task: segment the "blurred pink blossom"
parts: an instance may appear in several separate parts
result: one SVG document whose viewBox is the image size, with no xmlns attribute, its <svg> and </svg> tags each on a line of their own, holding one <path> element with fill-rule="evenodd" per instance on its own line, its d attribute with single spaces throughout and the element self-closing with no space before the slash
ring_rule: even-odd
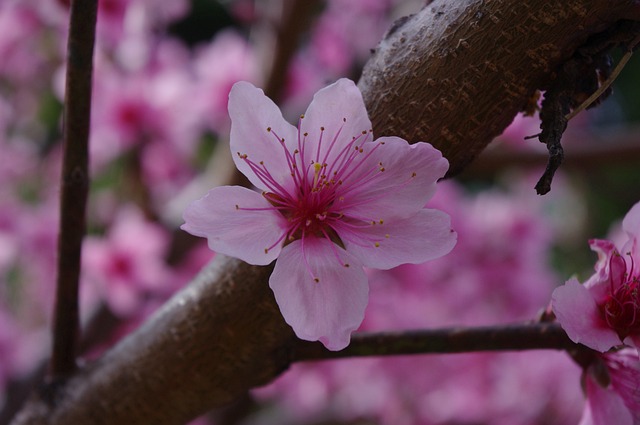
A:
<svg viewBox="0 0 640 425">
<path fill-rule="evenodd" d="M 0 37 L 0 79 L 8 78 L 13 82 L 27 82 L 33 80 L 39 73 L 44 57 L 42 49 L 38 49 L 35 40 L 37 40 L 43 31 L 44 27 L 35 9 L 28 5 L 20 4 L 19 2 L 5 1 L 0 6 L 0 28 L 2 28 L 2 37 Z"/>
<path fill-rule="evenodd" d="M 162 290 L 171 279 L 170 272 L 164 261 L 164 257 L 168 242 L 168 235 L 160 226 L 145 220 L 140 212 L 132 207 L 121 208 L 105 238 L 88 237 L 84 243 L 83 256 L 84 282 L 97 285 L 110 308 L 116 315 L 126 318 L 135 314 L 143 307 L 149 295 Z"/>
<path fill-rule="evenodd" d="M 320 340 L 328 349 L 339 350 L 348 345 L 351 332 L 361 324 L 367 300 L 368 286 L 363 266 L 386 269 L 405 263 L 419 263 L 442 256 L 452 249 L 456 238 L 447 215 L 437 210 L 423 208 L 436 190 L 436 182 L 447 170 L 448 162 L 428 143 L 409 144 L 400 138 L 388 137 L 372 140 L 371 127 L 360 92 L 351 80 L 343 79 L 318 92 L 296 128 L 286 122 L 275 104 L 260 90 L 245 82 L 237 83 L 230 93 L 231 145 L 237 167 L 263 194 L 240 187 L 221 187 L 212 189 L 205 197 L 192 203 L 185 211 L 183 229 L 197 236 L 207 237 L 211 250 L 237 257 L 252 264 L 265 265 L 277 259 L 270 283 L 283 316 L 301 339 Z"/>
<path fill-rule="evenodd" d="M 560 323 L 572 340 L 602 352 L 623 343 L 640 349 L 640 203 L 636 203 L 622 221 L 622 228 L 628 238 L 624 244 L 617 247 L 614 243 L 606 240 L 590 240 L 590 246 L 598 255 L 598 260 L 595 267 L 596 273 L 582 285 L 574 277 L 555 290 L 553 296 L 553 309 Z"/>
<path fill-rule="evenodd" d="M 100 0 L 98 4 L 97 37 L 97 44 L 110 48 L 117 47 L 124 47 L 135 38 L 150 36 L 154 29 L 161 25 L 165 25 L 170 22 L 183 16 L 189 9 L 189 3 L 185 0 L 180 0 L 168 2 L 160 2 L 153 0 Z M 144 44 L 150 44 L 148 40 Z"/>
<path fill-rule="evenodd" d="M 240 80 L 255 82 L 260 78 L 257 60 L 251 46 L 237 33 L 231 30 L 225 30 L 220 33 L 208 44 L 199 46 L 196 52 L 193 64 L 196 81 L 196 86 L 191 101 L 196 103 L 204 127 L 219 133 L 228 133 L 230 122 L 227 110 L 227 105 L 232 85 Z"/>
</svg>

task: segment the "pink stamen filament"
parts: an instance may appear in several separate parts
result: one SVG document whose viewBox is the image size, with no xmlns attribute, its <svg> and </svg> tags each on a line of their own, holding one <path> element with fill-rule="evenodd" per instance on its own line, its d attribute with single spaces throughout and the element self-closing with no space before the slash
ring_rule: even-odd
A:
<svg viewBox="0 0 640 425">
<path fill-rule="evenodd" d="M 300 174 L 297 163 L 295 159 L 295 150 L 293 153 L 289 152 L 285 143 L 284 139 L 280 138 L 275 131 L 271 129 L 270 132 L 272 133 L 283 149 L 290 171 L 290 173 L 293 178 L 295 185 L 299 186 L 302 181 L 302 177 Z M 299 133 L 298 136 L 299 139 Z"/>
<path fill-rule="evenodd" d="M 283 232 L 279 238 L 270 246 L 267 248 L 265 248 L 265 254 L 276 246 L 280 244 L 286 238 L 287 234 L 287 232 Z"/>
<path fill-rule="evenodd" d="M 619 255 L 617 251 L 612 254 L 609 265 L 609 276 L 610 292 L 605 303 L 600 307 L 607 324 L 618 332 L 623 339 L 631 333 L 640 331 L 640 281 L 638 276 L 633 275 L 634 263 L 633 257 L 629 254 L 631 261 L 631 270 L 627 269 L 627 264 L 623 257 Z M 622 282 L 616 282 L 614 278 L 613 269 L 613 260 L 621 259 L 626 272 L 622 275 Z"/>
<path fill-rule="evenodd" d="M 333 175 L 336 179 L 338 174 L 349 168 L 348 166 L 355 158 L 359 153 L 360 148 L 358 147 L 354 148 L 354 146 L 359 140 L 363 136 L 361 134 L 355 137 L 342 148 L 336 157 L 332 162 L 332 164 L 328 171 L 328 175 Z M 328 157 L 330 151 L 328 151 L 326 157 Z M 365 140 L 363 143 L 367 141 Z M 334 172 L 334 168 L 336 169 Z"/>
<path fill-rule="evenodd" d="M 374 145 L 372 149 L 353 166 L 351 167 L 344 167 L 340 170 L 344 172 L 348 171 L 347 175 L 341 174 L 338 177 L 343 180 L 347 179 L 353 175 L 372 154 L 376 150 L 384 144 L 380 142 Z M 355 156 L 362 152 L 360 147 L 356 152 L 354 148 L 355 154 L 352 154 L 355 162 Z M 365 140 L 363 144 L 367 141 Z"/>
<path fill-rule="evenodd" d="M 285 195 L 290 197 L 288 191 L 277 182 L 270 173 L 263 163 L 259 165 L 249 159 L 245 156 L 240 156 L 249 166 L 259 179 L 273 192 Z"/>
</svg>

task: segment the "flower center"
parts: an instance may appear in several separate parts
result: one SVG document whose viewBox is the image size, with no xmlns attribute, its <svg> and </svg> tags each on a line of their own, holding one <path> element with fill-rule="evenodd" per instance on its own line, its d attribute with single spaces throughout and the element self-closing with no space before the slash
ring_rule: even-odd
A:
<svg viewBox="0 0 640 425">
<path fill-rule="evenodd" d="M 262 195 L 275 207 L 279 209 L 288 222 L 285 243 L 294 240 L 309 236 L 325 237 L 342 245 L 342 243 L 332 227 L 332 223 L 340 219 L 343 215 L 332 210 L 333 202 L 335 198 L 336 186 L 342 183 L 327 178 L 325 172 L 327 164 L 313 163 L 313 177 L 299 187 L 297 197 L 277 194 L 272 192 L 266 192 Z"/>
<path fill-rule="evenodd" d="M 640 331 L 640 277 L 633 274 L 634 266 L 632 258 L 630 268 L 627 268 L 627 264 L 623 257 L 616 252 L 612 256 L 610 263 L 610 292 L 606 300 L 600 307 L 601 312 L 607 324 L 618 332 L 619 336 L 623 339 L 632 334 Z M 616 275 L 614 272 L 616 266 L 613 261 L 621 262 L 620 266 L 624 267 L 624 272 Z"/>
</svg>

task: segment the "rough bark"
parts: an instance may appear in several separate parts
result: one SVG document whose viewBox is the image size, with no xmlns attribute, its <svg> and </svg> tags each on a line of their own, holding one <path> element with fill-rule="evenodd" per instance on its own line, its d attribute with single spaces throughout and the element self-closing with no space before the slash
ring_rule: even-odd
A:
<svg viewBox="0 0 640 425">
<path fill-rule="evenodd" d="M 376 50 L 359 83 L 377 135 L 399 135 L 413 141 L 426 140 L 442 150 L 450 161 L 452 173 L 459 171 L 507 126 L 534 90 L 553 78 L 553 71 L 591 35 L 612 26 L 620 19 L 640 19 L 639 3 L 628 0 L 493 0 L 461 0 L 457 1 L 437 1 L 415 16 L 396 25 Z M 292 331 L 283 321 L 267 284 L 270 269 L 257 267 L 219 256 L 190 286 L 176 296 L 143 326 L 115 347 L 98 362 L 82 369 L 68 381 L 45 385 L 14 421 L 14 425 L 31 424 L 179 424 L 207 410 L 227 403 L 250 388 L 273 379 L 286 368 L 295 345 Z"/>
<path fill-rule="evenodd" d="M 494 0 L 489 2 L 476 0 L 438 1 L 408 19 L 400 20 L 390 29 L 367 64 L 358 85 L 363 93 L 376 135 L 397 135 L 412 141 L 426 141 L 438 147 L 451 164 L 449 175 L 457 174 L 509 125 L 517 112 L 524 108 L 535 90 L 544 88 L 554 77 L 554 71 L 594 34 L 604 31 L 621 19 L 638 19 L 638 3 L 633 1 L 540 0 L 532 1 Z"/>
</svg>

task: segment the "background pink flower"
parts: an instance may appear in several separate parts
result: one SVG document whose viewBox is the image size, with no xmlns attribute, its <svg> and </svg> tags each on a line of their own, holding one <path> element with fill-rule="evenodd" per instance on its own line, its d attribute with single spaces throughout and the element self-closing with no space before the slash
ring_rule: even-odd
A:
<svg viewBox="0 0 640 425">
<path fill-rule="evenodd" d="M 126 317 L 136 315 L 152 293 L 161 291 L 171 279 L 171 273 L 163 261 L 168 241 L 167 236 L 163 229 L 152 223 L 145 221 L 140 212 L 133 208 L 120 210 L 106 238 L 90 237 L 85 241 L 83 256 L 86 283 L 96 285 L 112 311 L 118 316 Z"/>
</svg>

